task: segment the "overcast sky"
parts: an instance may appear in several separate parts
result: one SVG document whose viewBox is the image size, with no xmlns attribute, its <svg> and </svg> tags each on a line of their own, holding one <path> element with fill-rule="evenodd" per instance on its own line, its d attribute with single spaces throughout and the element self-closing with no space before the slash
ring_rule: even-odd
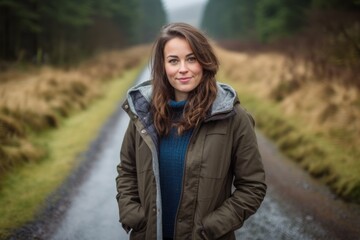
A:
<svg viewBox="0 0 360 240">
<path fill-rule="evenodd" d="M 197 3 L 202 3 L 208 1 L 206 0 L 162 0 L 164 4 L 165 8 L 172 9 L 180 8 L 185 6 L 190 5 Z"/>
</svg>

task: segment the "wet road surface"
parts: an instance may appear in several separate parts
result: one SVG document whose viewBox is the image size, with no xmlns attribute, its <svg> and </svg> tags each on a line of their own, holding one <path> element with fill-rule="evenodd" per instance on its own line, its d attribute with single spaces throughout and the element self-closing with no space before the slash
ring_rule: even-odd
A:
<svg viewBox="0 0 360 240">
<path fill-rule="evenodd" d="M 262 154 L 267 176 L 268 191 L 264 201 L 257 213 L 250 218 L 236 234 L 237 239 L 299 239 L 303 240 L 310 239 L 359 239 L 360 233 L 359 229 L 360 215 L 359 206 L 348 204 L 336 199 L 325 187 L 312 179 L 296 165 L 281 155 L 273 144 L 258 132 L 259 146 Z M 105 148 L 101 149 L 98 161 L 93 164 L 86 180 L 79 188 L 62 221 L 52 237 L 53 240 L 81 240 L 104 239 L 115 240 L 128 239 L 128 237 L 118 222 L 118 210 L 115 198 L 116 192 L 115 182 L 116 172 L 116 166 L 119 162 L 119 152 L 123 136 L 128 123 L 128 117 L 123 112 L 118 115 L 117 123 L 109 135 L 103 140 Z M 140 81 L 148 79 L 149 72 L 145 70 L 140 77 Z"/>
<path fill-rule="evenodd" d="M 247 221 L 242 229 L 238 231 L 237 239 L 280 239 L 302 239 L 351 240 L 360 239 L 360 205 L 347 203 L 339 199 L 329 191 L 329 189 L 312 178 L 297 165 L 282 155 L 278 150 L 274 144 L 258 132 L 258 142 L 266 173 L 266 180 L 268 187 L 267 194 L 258 212 Z"/>
<path fill-rule="evenodd" d="M 127 239 L 125 232 L 121 231 L 120 225 L 118 221 L 118 216 L 117 204 L 115 198 L 115 187 L 116 163 L 119 158 L 119 146 L 127 125 L 128 120 L 124 116 L 119 119 L 119 123 L 110 137 L 106 139 L 104 145 L 108 147 L 101 152 L 99 161 L 93 164 L 89 175 L 84 183 L 79 189 L 76 196 L 72 202 L 58 230 L 52 239 L 67 239 L 72 240 L 79 239 L 103 239 Z"/>
<path fill-rule="evenodd" d="M 98 161 L 92 166 L 92 170 L 88 174 L 88 178 L 79 189 L 77 195 L 72 202 L 59 228 L 51 239 L 55 240 L 68 239 L 70 240 L 81 239 L 91 240 L 121 239 L 128 239 L 127 234 L 123 231 L 119 221 L 119 217 L 117 203 L 115 199 L 116 192 L 115 181 L 117 174 L 116 167 L 119 162 L 119 158 L 120 148 L 129 120 L 128 116 L 124 112 L 120 112 L 117 123 L 114 128 L 104 141 L 105 148 L 101 150 Z M 147 67 L 136 81 L 140 82 L 149 79 L 150 72 Z"/>
</svg>

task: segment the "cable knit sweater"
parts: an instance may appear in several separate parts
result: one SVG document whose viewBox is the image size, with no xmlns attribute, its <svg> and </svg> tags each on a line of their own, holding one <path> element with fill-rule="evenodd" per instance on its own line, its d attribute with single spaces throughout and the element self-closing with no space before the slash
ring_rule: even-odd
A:
<svg viewBox="0 0 360 240">
<path fill-rule="evenodd" d="M 179 202 L 182 188 L 182 181 L 184 169 L 184 161 L 187 149 L 192 132 L 192 130 L 186 131 L 181 135 L 179 136 L 176 128 L 172 128 L 170 133 L 160 139 L 159 159 L 161 192 L 163 213 L 163 237 L 172 238 L 174 234 L 174 225 Z M 186 101 L 175 102 L 170 100 L 169 104 L 172 111 L 173 121 L 178 121 L 182 116 L 182 115 Z"/>
</svg>

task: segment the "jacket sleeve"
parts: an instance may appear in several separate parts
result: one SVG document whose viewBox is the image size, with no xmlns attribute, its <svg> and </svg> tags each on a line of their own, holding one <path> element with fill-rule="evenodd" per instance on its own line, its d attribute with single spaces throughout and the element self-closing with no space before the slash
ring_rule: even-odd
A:
<svg viewBox="0 0 360 240">
<path fill-rule="evenodd" d="M 254 129 L 255 124 L 253 118 L 243 109 L 237 104 L 233 130 L 233 139 L 231 167 L 232 167 L 234 176 L 234 185 L 235 189 L 233 193 L 221 206 L 204 218 L 202 222 L 204 230 L 209 239 L 216 239 L 224 235 L 241 227 L 247 218 L 256 212 L 264 198 L 266 192 L 265 175 L 261 157 L 258 148 L 257 141 Z"/>
<path fill-rule="evenodd" d="M 136 129 L 134 124 L 131 120 L 130 123 L 125 134 L 121 148 L 120 157 L 120 163 L 117 167 L 118 175 L 116 178 L 117 193 L 116 198 L 118 202 L 119 209 L 120 221 L 125 230 L 128 232 L 132 229 L 136 231 L 142 228 L 145 224 L 145 217 L 144 210 L 141 205 L 138 190 L 135 147 L 135 139 Z"/>
</svg>

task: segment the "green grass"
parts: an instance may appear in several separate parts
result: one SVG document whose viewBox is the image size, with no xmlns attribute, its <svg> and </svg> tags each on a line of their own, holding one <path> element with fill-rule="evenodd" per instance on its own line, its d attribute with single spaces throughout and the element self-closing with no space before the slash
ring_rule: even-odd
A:
<svg viewBox="0 0 360 240">
<path fill-rule="evenodd" d="M 329 186 L 336 194 L 344 199 L 354 202 L 360 203 L 360 161 L 357 160 L 360 158 L 360 151 L 353 148 L 348 148 L 345 143 L 340 144 L 334 139 L 338 139 L 333 132 L 326 133 L 306 131 L 304 127 L 307 124 L 305 119 L 285 116 L 278 105 L 274 101 L 261 99 L 251 92 L 246 89 L 246 87 L 239 82 L 228 81 L 239 93 L 241 103 L 253 114 L 256 120 L 257 126 L 262 132 L 274 141 L 275 141 L 279 148 L 283 152 L 291 159 L 295 161 L 313 176 Z M 226 81 L 226 77 L 221 80 Z"/>
<path fill-rule="evenodd" d="M 96 136 L 104 123 L 115 110 L 119 100 L 123 98 L 127 90 L 131 85 L 139 72 L 142 66 L 128 71 L 120 78 L 115 79 L 104 86 L 103 93 L 103 97 L 91 104 L 86 111 L 79 112 L 74 114 L 69 119 L 64 119 L 59 129 L 48 131 L 32 137 L 34 142 L 43 146 L 47 151 L 47 156 L 39 162 L 29 162 L 20 166 L 15 168 L 2 179 L 0 195 L 0 239 L 6 237 L 12 229 L 19 227 L 33 218 L 36 213 L 41 207 L 47 197 L 61 184 L 71 171 L 81 160 L 76 156 L 85 150 L 89 144 Z"/>
</svg>

